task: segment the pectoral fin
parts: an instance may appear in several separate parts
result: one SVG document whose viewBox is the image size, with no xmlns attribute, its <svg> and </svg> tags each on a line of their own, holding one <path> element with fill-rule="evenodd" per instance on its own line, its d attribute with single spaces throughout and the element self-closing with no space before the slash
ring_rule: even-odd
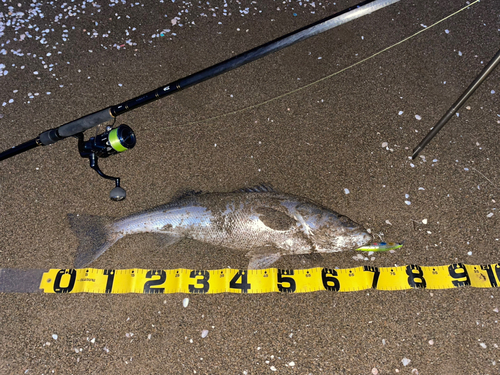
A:
<svg viewBox="0 0 500 375">
<path fill-rule="evenodd" d="M 168 234 L 156 234 L 155 237 L 160 247 L 166 247 L 172 245 L 176 243 L 182 239 L 183 238 L 179 236 L 175 236 Z"/>
<path fill-rule="evenodd" d="M 268 268 L 274 263 L 281 257 L 281 253 L 278 253 L 274 254 L 258 254 L 252 255 L 248 266 L 248 269 L 263 269 Z"/>
</svg>

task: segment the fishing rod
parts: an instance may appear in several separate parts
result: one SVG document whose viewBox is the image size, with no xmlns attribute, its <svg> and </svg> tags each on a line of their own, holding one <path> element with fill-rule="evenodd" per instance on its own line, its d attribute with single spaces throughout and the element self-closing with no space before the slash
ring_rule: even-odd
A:
<svg viewBox="0 0 500 375">
<path fill-rule="evenodd" d="M 125 199 L 126 195 L 125 191 L 120 185 L 120 178 L 105 175 L 98 166 L 98 158 L 110 156 L 133 148 L 136 142 L 136 137 L 131 128 L 126 125 L 121 125 L 116 128 L 108 127 L 105 133 L 91 138 L 87 141 L 84 140 L 83 132 L 93 127 L 114 119 L 118 116 L 165 97 L 183 89 L 194 85 L 234 69 L 311 37 L 381 9 L 401 0 L 369 0 L 339 12 L 329 17 L 293 32 L 188 76 L 119 104 L 111 106 L 41 133 L 33 139 L 0 153 L 0 161 L 40 146 L 50 145 L 69 137 L 77 137 L 80 155 L 89 159 L 90 165 L 101 177 L 115 181 L 115 187 L 110 194 L 111 199 L 117 201 Z"/>
</svg>

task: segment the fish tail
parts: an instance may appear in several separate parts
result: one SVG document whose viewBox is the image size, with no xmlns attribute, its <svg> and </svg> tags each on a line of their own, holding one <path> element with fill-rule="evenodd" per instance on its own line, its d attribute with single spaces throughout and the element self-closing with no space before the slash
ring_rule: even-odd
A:
<svg viewBox="0 0 500 375">
<path fill-rule="evenodd" d="M 74 268 L 82 268 L 94 261 L 118 240 L 121 237 L 113 230 L 111 218 L 92 215 L 84 215 L 68 214 L 68 218 L 71 228 L 79 240 L 79 245 L 77 249 L 74 264 Z"/>
</svg>

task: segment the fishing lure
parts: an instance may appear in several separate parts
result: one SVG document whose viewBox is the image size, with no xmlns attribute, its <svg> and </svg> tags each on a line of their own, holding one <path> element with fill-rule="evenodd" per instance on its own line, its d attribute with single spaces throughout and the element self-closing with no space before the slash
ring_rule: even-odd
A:
<svg viewBox="0 0 500 375">
<path fill-rule="evenodd" d="M 368 251 L 379 252 L 393 250 L 400 248 L 403 246 L 404 242 L 399 243 L 393 242 L 385 243 L 387 242 L 380 242 L 376 243 L 372 243 L 361 247 L 356 249 L 356 250 L 363 251 Z"/>
</svg>

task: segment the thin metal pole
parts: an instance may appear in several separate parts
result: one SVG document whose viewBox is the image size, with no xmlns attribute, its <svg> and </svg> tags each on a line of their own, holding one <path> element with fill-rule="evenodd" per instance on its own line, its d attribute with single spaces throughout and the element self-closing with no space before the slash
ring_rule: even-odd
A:
<svg viewBox="0 0 500 375">
<path fill-rule="evenodd" d="M 500 62 L 500 49 L 483 70 L 476 78 L 467 89 L 439 121 L 413 151 L 412 158 L 414 160 L 423 149 L 435 136 L 441 129 L 459 109 L 467 100 L 488 76 L 496 67 Z"/>
</svg>

